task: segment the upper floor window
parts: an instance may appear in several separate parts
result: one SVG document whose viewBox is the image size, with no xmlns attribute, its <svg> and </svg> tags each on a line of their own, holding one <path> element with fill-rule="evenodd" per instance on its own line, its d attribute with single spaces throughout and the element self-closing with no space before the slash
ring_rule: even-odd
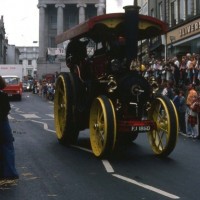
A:
<svg viewBox="0 0 200 200">
<path fill-rule="evenodd" d="M 179 18 L 181 22 L 184 20 L 185 20 L 185 0 L 181 0 L 180 3 L 179 11 L 180 15 L 179 13 Z"/>
<path fill-rule="evenodd" d="M 65 29 L 69 29 L 69 28 L 73 27 L 78 24 L 79 20 L 78 16 L 79 16 L 77 7 L 74 5 L 70 5 L 65 8 L 64 19 L 64 27 Z"/>
<path fill-rule="evenodd" d="M 199 14 L 200 12 L 200 1 L 198 0 L 196 2 L 196 13 Z"/>
<path fill-rule="evenodd" d="M 22 60 L 19 60 L 19 64 L 23 64 Z"/>
<path fill-rule="evenodd" d="M 158 15 L 159 19 L 163 21 L 163 10 L 162 6 L 163 8 L 162 3 L 161 1 L 159 4 L 159 14 L 158 12 L 159 16 Z"/>
<path fill-rule="evenodd" d="M 177 24 L 178 20 L 178 1 L 176 0 L 172 2 L 171 3 L 170 5 L 171 9 L 170 7 L 171 13 L 171 26 L 173 26 Z"/>
<path fill-rule="evenodd" d="M 171 12 L 171 26 L 174 26 L 176 24 L 175 17 L 175 10 L 174 6 L 175 8 L 174 3 L 173 1 L 171 4 L 171 10 L 170 8 Z"/>
<path fill-rule="evenodd" d="M 187 0 L 187 8 L 186 6 L 187 12 L 187 17 L 190 17 L 194 15 L 194 0 Z"/>
<path fill-rule="evenodd" d="M 56 47 L 55 38 L 56 37 L 50 37 L 50 47 L 55 48 Z"/>
<path fill-rule="evenodd" d="M 143 13 L 141 14 L 148 15 L 148 4 L 147 3 L 143 5 Z"/>
<path fill-rule="evenodd" d="M 155 13 L 153 7 L 151 10 L 151 16 L 154 17 L 155 17 Z"/>
<path fill-rule="evenodd" d="M 87 5 L 87 8 L 86 6 L 85 11 L 86 19 L 88 19 L 92 17 L 97 15 L 97 12 L 95 7 L 93 6 L 95 5 Z"/>
<path fill-rule="evenodd" d="M 32 64 L 32 60 L 28 60 L 28 65 L 31 65 Z"/>
<path fill-rule="evenodd" d="M 51 29 L 56 29 L 57 27 L 57 20 L 56 16 L 52 15 L 49 17 L 49 24 Z"/>
<path fill-rule="evenodd" d="M 3 42 L 2 44 L 2 39 L 0 37 L 0 56 L 4 55 L 3 54 L 3 44 L 2 46 Z"/>
</svg>

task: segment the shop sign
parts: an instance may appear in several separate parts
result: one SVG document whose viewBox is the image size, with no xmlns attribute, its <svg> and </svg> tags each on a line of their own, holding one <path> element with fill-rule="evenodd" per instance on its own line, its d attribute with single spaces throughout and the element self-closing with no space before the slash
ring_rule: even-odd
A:
<svg viewBox="0 0 200 200">
<path fill-rule="evenodd" d="M 198 22 L 194 22 L 180 29 L 180 32 L 179 30 L 180 37 L 184 37 L 188 35 L 196 32 L 200 30 L 200 21 L 196 21 Z"/>
</svg>

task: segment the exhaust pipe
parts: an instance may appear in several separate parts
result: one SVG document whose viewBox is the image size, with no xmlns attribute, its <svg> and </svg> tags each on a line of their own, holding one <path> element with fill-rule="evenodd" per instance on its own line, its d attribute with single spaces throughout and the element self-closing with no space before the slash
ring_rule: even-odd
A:
<svg viewBox="0 0 200 200">
<path fill-rule="evenodd" d="M 128 66 L 130 66 L 132 61 L 135 60 L 137 60 L 138 46 L 138 38 L 139 30 L 138 26 L 139 22 L 139 10 L 140 8 L 137 3 L 137 0 L 134 0 L 134 5 L 132 6 L 126 6 L 124 7 L 125 13 L 125 29 L 126 45 L 126 54 L 127 62 Z"/>
</svg>

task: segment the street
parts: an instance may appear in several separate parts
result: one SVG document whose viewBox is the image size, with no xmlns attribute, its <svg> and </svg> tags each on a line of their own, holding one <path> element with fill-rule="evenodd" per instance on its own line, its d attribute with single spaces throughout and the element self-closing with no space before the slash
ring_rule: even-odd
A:
<svg viewBox="0 0 200 200">
<path fill-rule="evenodd" d="M 199 157 L 200 149 L 200 141 L 189 138 L 179 135 L 176 148 L 168 158 L 164 159 L 160 159 L 155 156 L 152 151 L 146 134 L 140 134 L 134 143 L 128 147 L 123 149 L 113 158 L 109 160 L 103 160 L 95 158 L 90 149 L 89 134 L 88 129 L 80 133 L 77 146 L 66 147 L 59 144 L 55 134 L 53 108 L 53 102 L 50 102 L 35 94 L 27 92 L 22 95 L 22 101 L 11 101 L 11 111 L 9 118 L 15 139 L 16 167 L 21 178 L 15 184 L 4 187 L 0 187 L 0 200 L 45 200 L 49 199 L 60 200 L 141 200 L 168 200 L 172 199 L 191 200 L 199 200 L 200 196 L 200 192 L 199 188 L 200 182 L 200 161 Z"/>
</svg>

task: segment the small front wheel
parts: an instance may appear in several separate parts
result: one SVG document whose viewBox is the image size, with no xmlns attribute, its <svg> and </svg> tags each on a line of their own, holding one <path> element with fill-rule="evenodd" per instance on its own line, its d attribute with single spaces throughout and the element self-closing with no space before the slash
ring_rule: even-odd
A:
<svg viewBox="0 0 200 200">
<path fill-rule="evenodd" d="M 98 157 L 105 157 L 109 155 L 114 150 L 116 142 L 116 118 L 114 108 L 112 103 L 110 99 L 109 99 L 105 96 L 101 96 L 97 98 L 96 98 L 93 103 L 91 108 L 90 115 L 90 121 L 89 125 L 90 133 L 90 139 L 92 150 L 95 156 Z"/>
</svg>

